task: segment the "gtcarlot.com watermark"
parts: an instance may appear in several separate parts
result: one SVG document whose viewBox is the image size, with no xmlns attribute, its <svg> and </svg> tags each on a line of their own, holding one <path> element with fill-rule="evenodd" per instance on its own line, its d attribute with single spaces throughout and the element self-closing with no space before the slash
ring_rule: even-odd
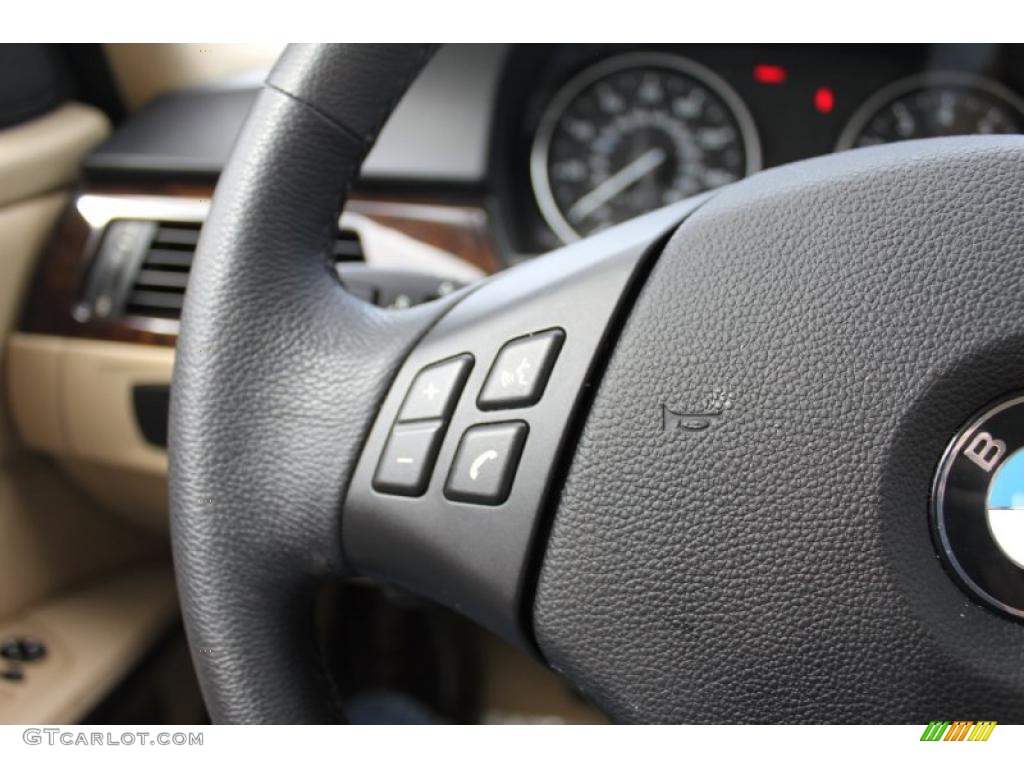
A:
<svg viewBox="0 0 1024 768">
<path fill-rule="evenodd" d="M 22 735 L 23 740 L 27 745 L 72 746 L 202 746 L 204 734 L 200 732 L 168 732 L 126 731 L 122 732 L 71 730 L 53 727 L 45 728 L 27 728 Z"/>
</svg>

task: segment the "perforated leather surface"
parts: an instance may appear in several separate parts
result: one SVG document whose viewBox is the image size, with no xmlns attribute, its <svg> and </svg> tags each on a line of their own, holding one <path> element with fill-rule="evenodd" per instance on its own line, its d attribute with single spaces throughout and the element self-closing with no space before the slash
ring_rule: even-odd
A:
<svg viewBox="0 0 1024 768">
<path fill-rule="evenodd" d="M 535 603 L 535 632 L 544 656 L 619 721 L 765 722 L 923 722 L 937 718 L 1024 719 L 1024 626 L 973 603 L 943 569 L 930 538 L 928 499 L 935 466 L 953 433 L 984 403 L 1024 385 L 1024 139 L 1017 137 L 916 142 L 836 155 L 763 173 L 721 192 L 684 223 L 661 255 L 619 340 L 591 409 L 554 520 Z M 663 405 L 684 413 L 722 413 L 704 432 L 663 431 Z"/>
<path fill-rule="evenodd" d="M 380 125 L 430 52 L 413 46 L 315 46 L 290 49 L 256 104 L 217 189 L 211 215 L 204 226 L 189 285 L 177 349 L 170 424 L 171 500 L 175 564 L 193 658 L 213 722 L 318 722 L 341 717 L 313 639 L 313 600 L 318 584 L 345 571 L 340 554 L 340 505 L 362 441 L 392 376 L 411 344 L 445 308 L 444 302 L 401 313 L 388 313 L 353 299 L 342 290 L 329 255 L 343 196 Z M 327 73 L 334 90 L 326 89 L 318 73 Z M 372 99 L 364 95 L 369 82 L 375 89 Z"/>
</svg>

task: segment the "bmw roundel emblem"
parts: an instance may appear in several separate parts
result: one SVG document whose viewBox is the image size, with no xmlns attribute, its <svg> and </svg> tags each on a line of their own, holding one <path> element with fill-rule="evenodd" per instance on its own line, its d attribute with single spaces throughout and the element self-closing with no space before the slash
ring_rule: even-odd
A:
<svg viewBox="0 0 1024 768">
<path fill-rule="evenodd" d="M 940 549 L 958 578 L 969 591 L 989 605 L 1024 619 L 1024 396 L 1018 395 L 995 404 L 974 420 L 958 434 L 946 452 L 939 466 L 933 492 L 933 521 Z"/>
</svg>

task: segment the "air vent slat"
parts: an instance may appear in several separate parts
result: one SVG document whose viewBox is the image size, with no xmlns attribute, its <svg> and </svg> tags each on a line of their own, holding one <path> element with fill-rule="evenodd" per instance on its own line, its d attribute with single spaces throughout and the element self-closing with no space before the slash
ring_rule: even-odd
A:
<svg viewBox="0 0 1024 768">
<path fill-rule="evenodd" d="M 185 272 L 151 269 L 144 267 L 138 274 L 135 285 L 144 288 L 159 288 L 178 289 L 184 293 L 189 275 Z"/>
<path fill-rule="evenodd" d="M 190 269 L 193 259 L 194 251 L 188 250 L 171 250 L 159 248 L 153 248 L 145 258 L 144 265 L 148 267 L 164 267 L 177 268 L 186 270 Z"/>
<path fill-rule="evenodd" d="M 147 312 L 138 310 L 153 309 L 166 311 L 175 309 L 179 314 L 183 305 L 184 297 L 184 292 L 179 293 L 147 290 L 133 290 L 129 296 L 127 304 L 129 310 L 134 314 L 148 314 Z"/>
<path fill-rule="evenodd" d="M 147 317 L 179 319 L 200 228 L 199 222 L 158 222 L 141 262 L 137 261 L 138 267 L 123 302 L 123 310 L 126 314 Z M 358 233 L 351 230 L 341 230 L 332 249 L 336 262 L 363 262 L 363 252 Z"/>
<path fill-rule="evenodd" d="M 182 224 L 180 225 L 161 225 L 158 229 L 154 241 L 154 245 L 174 245 L 187 246 L 190 250 L 194 250 L 197 244 L 199 235 L 199 230 L 198 226 L 194 227 L 188 224 Z"/>
<path fill-rule="evenodd" d="M 364 261 L 364 256 L 361 242 L 357 233 L 351 230 L 340 230 L 334 245 L 333 253 L 336 261 Z"/>
</svg>

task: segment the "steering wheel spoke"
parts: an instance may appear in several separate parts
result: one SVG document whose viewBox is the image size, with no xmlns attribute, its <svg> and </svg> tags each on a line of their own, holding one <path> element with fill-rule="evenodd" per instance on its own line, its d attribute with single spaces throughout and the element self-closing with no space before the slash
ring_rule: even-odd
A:
<svg viewBox="0 0 1024 768">
<path fill-rule="evenodd" d="M 598 380 L 602 358 L 647 255 L 703 200 L 694 198 L 494 276 L 463 298 L 428 331 L 403 363 L 370 433 L 347 494 L 342 537 L 348 562 L 356 568 L 435 599 L 467 615 L 519 646 L 530 647 L 526 593 L 538 564 L 535 546 L 559 468 L 572 452 L 574 420 Z"/>
</svg>

